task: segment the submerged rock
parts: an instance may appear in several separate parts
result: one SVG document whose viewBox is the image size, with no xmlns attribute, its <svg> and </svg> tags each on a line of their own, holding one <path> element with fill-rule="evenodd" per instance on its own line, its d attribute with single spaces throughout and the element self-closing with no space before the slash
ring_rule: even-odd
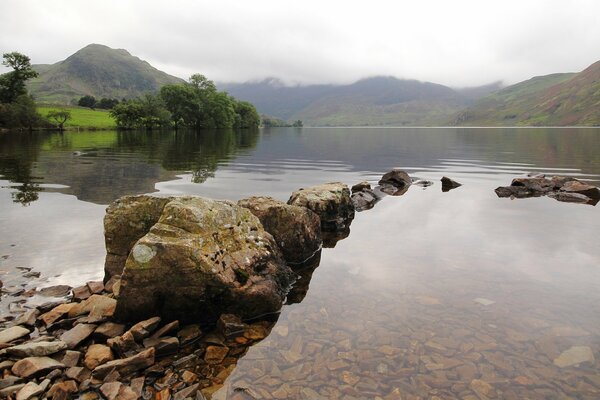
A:
<svg viewBox="0 0 600 400">
<path fill-rule="evenodd" d="M 587 346 L 574 346 L 563 352 L 555 359 L 554 359 L 553 363 L 560 368 L 563 368 L 583 363 L 587 363 L 594 364 L 595 360 L 593 352 L 591 348 Z"/>
<path fill-rule="evenodd" d="M 285 264 L 273 237 L 264 230 L 259 220 L 247 209 L 230 202 L 191 197 L 171 199 L 165 206 L 158 222 L 151 227 L 150 231 L 136 242 L 127 259 L 123 273 L 115 314 L 120 320 L 135 320 L 156 315 L 163 316 L 171 320 L 206 322 L 214 322 L 223 313 L 233 313 L 247 318 L 279 310 L 289 286 L 293 279 L 293 273 Z"/>
<path fill-rule="evenodd" d="M 170 199 L 146 195 L 126 196 L 115 201 L 108 207 L 104 220 L 105 243 L 107 251 L 105 263 L 105 277 L 103 281 L 107 282 L 112 276 L 121 274 L 130 251 L 135 243 L 148 232 L 160 217 L 163 209 Z"/>
<path fill-rule="evenodd" d="M 354 207 L 357 212 L 368 210 L 374 207 L 374 206 L 380 199 L 371 188 L 366 188 L 359 191 L 352 193 L 351 198 Z"/>
<path fill-rule="evenodd" d="M 298 206 L 305 207 L 314 212 L 321 218 L 321 229 L 326 232 L 339 231 L 348 228 L 354 216 L 354 208 L 350 196 L 350 191 L 346 184 L 334 182 L 302 189 L 293 192 L 287 204 Z"/>
<path fill-rule="evenodd" d="M 513 179 L 510 186 L 496 188 L 495 191 L 498 197 L 525 198 L 532 197 L 538 197 L 546 195 L 559 201 L 595 205 L 600 201 L 600 189 L 592 185 L 580 181 L 571 177 L 565 177 L 555 176 L 547 179 L 544 175 L 540 176 Z"/>
<path fill-rule="evenodd" d="M 351 191 L 353 193 L 359 192 L 366 189 L 371 190 L 371 185 L 366 181 L 362 181 L 352 186 Z"/>
<path fill-rule="evenodd" d="M 287 204 L 269 197 L 260 196 L 239 200 L 238 205 L 248 209 L 259 219 L 265 230 L 271 234 L 280 248 L 286 261 L 291 264 L 296 265 L 301 264 L 314 255 L 322 246 L 320 217 L 308 208 Z"/>
<path fill-rule="evenodd" d="M 442 188 L 442 192 L 447 192 L 455 188 L 462 186 L 462 184 L 455 181 L 445 176 L 441 178 Z"/>
<path fill-rule="evenodd" d="M 395 168 L 383 175 L 381 179 L 379 180 L 379 184 L 383 186 L 386 185 L 390 185 L 399 188 L 407 187 L 411 185 L 412 181 L 409 175 L 405 171 Z"/>
</svg>

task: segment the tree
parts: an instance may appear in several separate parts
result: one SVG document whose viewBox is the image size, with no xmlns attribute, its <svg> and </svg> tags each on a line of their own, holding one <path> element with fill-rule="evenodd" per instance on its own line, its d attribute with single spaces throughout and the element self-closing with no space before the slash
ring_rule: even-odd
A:
<svg viewBox="0 0 600 400">
<path fill-rule="evenodd" d="M 2 65 L 12 68 L 13 70 L 0 76 L 0 103 L 12 103 L 20 96 L 27 94 L 26 85 L 26 81 L 30 79 L 39 76 L 37 72 L 32 69 L 30 62 L 30 58 L 18 52 L 12 52 L 10 53 L 4 53 Z"/>
<path fill-rule="evenodd" d="M 65 109 L 60 109 L 58 110 L 53 110 L 48 112 L 47 117 L 49 119 L 53 120 L 58 124 L 60 132 L 64 130 L 64 124 L 66 121 L 71 119 L 71 112 Z"/>
<path fill-rule="evenodd" d="M 180 125 L 193 126 L 197 126 L 197 119 L 200 109 L 200 105 L 195 90 L 191 85 L 185 84 L 172 84 L 161 87 L 160 92 L 160 96 L 166 108 L 171 113 L 171 121 L 176 131 Z"/>
<path fill-rule="evenodd" d="M 124 129 L 128 129 L 145 128 L 150 130 L 156 127 L 161 127 L 169 124 L 171 115 L 165 107 L 160 97 L 147 94 L 143 98 L 130 100 L 119 103 L 110 111 L 110 115 L 115 119 L 118 127 Z"/>
<path fill-rule="evenodd" d="M 31 130 L 34 127 L 47 125 L 47 121 L 37 113 L 36 106 L 31 96 L 25 94 L 19 96 L 11 103 L 0 104 L 0 126 L 10 128 L 27 128 Z"/>
<path fill-rule="evenodd" d="M 291 125 L 294 127 L 303 127 L 303 124 L 301 120 L 297 120 Z"/>
<path fill-rule="evenodd" d="M 78 102 L 78 105 L 82 107 L 94 108 L 96 105 L 96 101 L 95 97 L 90 95 L 86 95 L 86 96 L 81 97 Z"/>
<path fill-rule="evenodd" d="M 243 101 L 235 101 L 234 99 L 235 104 L 236 120 L 235 126 L 239 128 L 257 128 L 260 124 L 260 117 L 255 107 L 251 103 Z"/>
<path fill-rule="evenodd" d="M 116 99 L 103 98 L 95 104 L 95 107 L 101 109 L 105 109 L 109 110 L 119 103 L 120 102 Z"/>
</svg>

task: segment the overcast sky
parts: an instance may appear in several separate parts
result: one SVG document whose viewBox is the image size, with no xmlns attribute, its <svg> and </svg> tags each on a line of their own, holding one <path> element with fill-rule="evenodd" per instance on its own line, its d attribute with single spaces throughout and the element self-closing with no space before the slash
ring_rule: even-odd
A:
<svg viewBox="0 0 600 400">
<path fill-rule="evenodd" d="M 367 76 L 390 75 L 457 86 L 472 86 L 500 80 L 510 83 L 553 72 L 580 71 L 600 58 L 600 1 L 596 0 L 436 0 L 357 1 L 303 0 L 202 1 L 106 0 L 97 1 L 65 0 L 0 0 L 0 52 L 19 51 L 30 56 L 33 63 L 55 63 L 90 43 L 100 43 L 115 48 L 122 48 L 171 74 L 185 78 L 197 71 L 216 81 L 244 81 L 276 76 L 287 83 L 348 83 Z"/>
</svg>

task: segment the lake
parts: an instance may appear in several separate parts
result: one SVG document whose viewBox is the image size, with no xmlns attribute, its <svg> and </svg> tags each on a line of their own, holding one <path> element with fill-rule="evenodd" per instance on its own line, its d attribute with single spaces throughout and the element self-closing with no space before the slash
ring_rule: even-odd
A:
<svg viewBox="0 0 600 400">
<path fill-rule="evenodd" d="M 275 128 L 266 130 L 237 132 L 87 132 L 0 134 L 0 278 L 8 292 L 65 283 L 72 286 L 103 278 L 104 247 L 102 219 L 107 204 L 123 195 L 144 193 L 187 194 L 235 200 L 252 195 L 269 195 L 284 201 L 298 188 L 336 180 L 350 185 L 365 180 L 375 185 L 383 173 L 400 166 L 413 177 L 433 181 L 432 187 L 412 186 L 403 196 L 386 196 L 370 210 L 357 213 L 348 236 L 322 251 L 319 265 L 309 271 L 301 288 L 282 310 L 268 337 L 250 348 L 228 371 L 216 398 L 276 398 L 381 398 L 385 399 L 446 398 L 476 399 L 481 398 L 600 398 L 600 207 L 560 202 L 547 197 L 514 200 L 496 197 L 494 189 L 530 172 L 572 176 L 600 185 L 600 129 L 544 128 L 465 129 L 461 128 Z M 464 186 L 442 193 L 440 179 L 446 175 Z M 4 293 L 0 305 L 4 314 L 19 310 L 8 304 L 18 298 Z M 581 362 L 565 366 L 562 361 L 573 358 Z"/>
</svg>

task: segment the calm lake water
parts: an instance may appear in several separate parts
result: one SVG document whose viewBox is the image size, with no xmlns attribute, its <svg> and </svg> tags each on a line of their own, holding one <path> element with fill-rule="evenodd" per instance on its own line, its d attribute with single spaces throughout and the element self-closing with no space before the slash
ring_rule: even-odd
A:
<svg viewBox="0 0 600 400">
<path fill-rule="evenodd" d="M 356 214 L 349 236 L 323 252 L 305 293 L 284 307 L 269 336 L 241 357 L 215 397 L 262 398 L 435 398 L 600 398 L 600 207 L 559 202 L 547 197 L 512 200 L 495 196 L 494 189 L 530 172 L 574 176 L 600 185 L 600 129 L 469 129 L 285 128 L 246 132 L 165 133 L 69 132 L 62 134 L 0 134 L 0 271 L 5 289 L 30 288 L 65 283 L 73 286 L 103 277 L 104 250 L 102 220 L 106 205 L 121 195 L 155 192 L 196 195 L 235 200 L 252 195 L 269 195 L 285 201 L 297 188 L 337 180 L 351 185 L 365 179 L 374 185 L 383 173 L 398 166 L 413 176 L 435 182 L 427 189 L 414 185 L 401 197 L 386 197 L 371 210 Z M 464 184 L 459 188 L 443 194 L 439 180 L 444 174 Z M 559 368 L 560 361 L 579 357 L 584 362 Z M 42 274 L 37 278 L 25 278 L 21 266 Z M 2 296 L 2 313 L 7 313 L 11 296 Z"/>
</svg>

